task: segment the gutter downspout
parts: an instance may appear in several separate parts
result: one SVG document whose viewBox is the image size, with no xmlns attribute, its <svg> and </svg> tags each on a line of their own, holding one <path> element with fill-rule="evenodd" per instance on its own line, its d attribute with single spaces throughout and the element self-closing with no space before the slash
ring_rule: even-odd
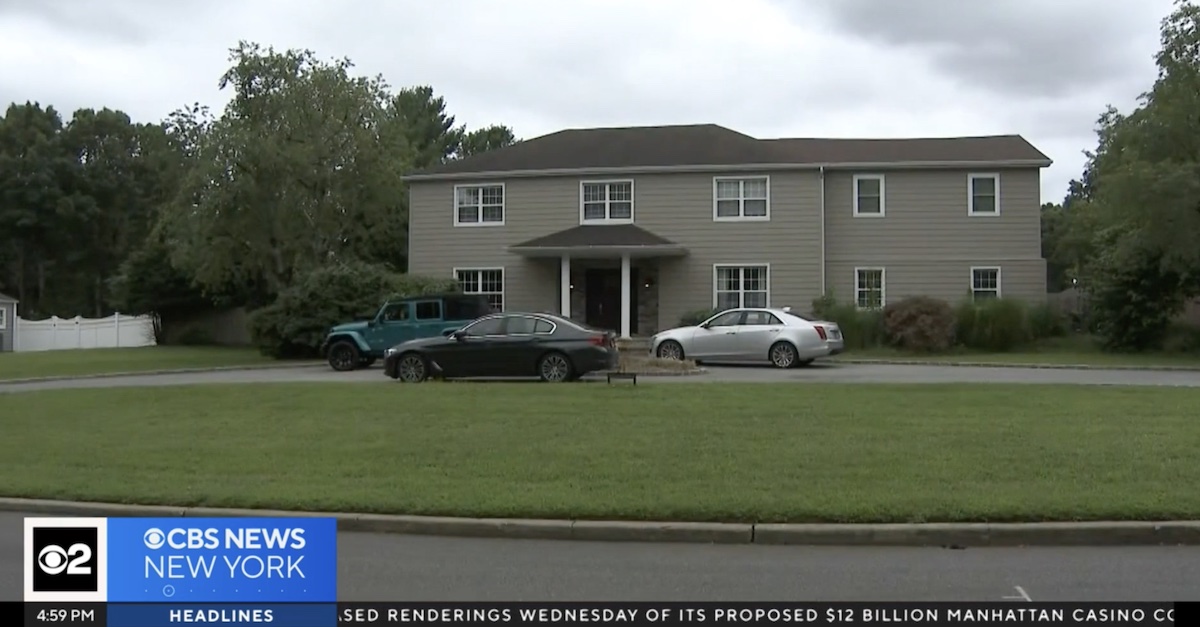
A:
<svg viewBox="0 0 1200 627">
<path fill-rule="evenodd" d="M 821 255 L 820 264 L 820 271 L 821 275 L 820 280 L 821 292 L 820 296 L 823 297 L 827 294 L 826 283 L 826 223 L 825 190 L 825 167 L 821 165 L 819 169 L 820 189 L 820 234 L 821 240 L 820 251 Z"/>
</svg>

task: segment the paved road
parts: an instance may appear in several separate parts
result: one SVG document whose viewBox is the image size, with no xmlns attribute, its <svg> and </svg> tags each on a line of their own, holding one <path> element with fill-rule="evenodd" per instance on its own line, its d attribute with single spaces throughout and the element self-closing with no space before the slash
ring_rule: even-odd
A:
<svg viewBox="0 0 1200 627">
<path fill-rule="evenodd" d="M 766 367 L 711 367 L 709 374 L 680 377 L 643 377 L 638 383 L 669 384 L 712 382 L 753 382 L 776 383 L 782 382 L 895 383 L 995 383 L 1177 386 L 1200 387 L 1200 372 L 1129 370 L 1093 370 L 963 367 L 928 365 L 839 364 L 829 363 L 793 370 L 782 370 Z M 0 393 L 49 389 L 174 385 L 212 383 L 312 382 L 333 381 L 375 383 L 395 383 L 383 375 L 382 369 L 378 367 L 347 373 L 335 372 L 325 366 L 314 367 L 149 375 L 27 383 L 0 383 Z"/>
<path fill-rule="evenodd" d="M 616 543 L 451 538 L 339 533 L 339 596 L 348 601 L 438 601 L 442 600 L 513 601 L 835 601 L 1001 601 L 1113 601 L 1169 601 L 1200 600 L 1200 547 L 972 549 L 859 548 Z M 21 599 L 22 515 L 5 513 L 0 514 L 0 601 Z"/>
</svg>

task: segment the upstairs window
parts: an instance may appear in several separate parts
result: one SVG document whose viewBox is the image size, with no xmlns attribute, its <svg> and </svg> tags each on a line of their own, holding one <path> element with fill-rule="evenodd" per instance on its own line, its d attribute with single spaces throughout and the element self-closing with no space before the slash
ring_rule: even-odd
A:
<svg viewBox="0 0 1200 627">
<path fill-rule="evenodd" d="M 455 191 L 455 226 L 503 225 L 505 217 L 505 187 L 501 184 L 493 185 L 478 185 L 456 186 Z"/>
<path fill-rule="evenodd" d="M 998 174 L 968 174 L 968 214 L 974 216 L 998 216 L 1000 212 L 1000 187 Z"/>
<path fill-rule="evenodd" d="M 883 217 L 885 213 L 885 183 L 883 175 L 855 175 L 853 179 L 854 195 L 853 209 L 855 217 Z"/>
<path fill-rule="evenodd" d="M 581 223 L 628 223 L 633 221 L 633 181 L 598 181 L 581 183 Z"/>
<path fill-rule="evenodd" d="M 754 220 L 767 220 L 769 216 L 769 179 L 765 177 L 753 177 L 749 178 L 714 178 L 714 220 L 719 221 Z"/>
</svg>

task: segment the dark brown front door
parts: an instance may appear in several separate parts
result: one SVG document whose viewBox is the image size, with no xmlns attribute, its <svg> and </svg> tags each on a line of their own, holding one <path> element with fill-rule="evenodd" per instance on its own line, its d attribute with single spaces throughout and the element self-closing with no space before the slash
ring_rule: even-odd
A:
<svg viewBox="0 0 1200 627">
<path fill-rule="evenodd" d="M 621 273 L 619 269 L 595 268 L 585 270 L 586 323 L 594 327 L 619 333 L 621 329 Z M 630 334 L 637 334 L 637 296 L 639 286 L 637 268 L 631 268 L 631 311 Z"/>
</svg>

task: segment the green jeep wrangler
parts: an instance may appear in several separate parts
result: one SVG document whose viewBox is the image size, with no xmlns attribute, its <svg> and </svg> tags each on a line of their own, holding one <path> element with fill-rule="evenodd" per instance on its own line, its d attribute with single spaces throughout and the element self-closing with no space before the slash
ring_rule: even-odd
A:
<svg viewBox="0 0 1200 627">
<path fill-rule="evenodd" d="M 383 305 L 372 320 L 344 323 L 333 327 L 322 344 L 321 353 L 335 371 L 347 371 L 370 366 L 383 356 L 388 348 L 409 340 L 440 336 L 463 327 L 469 322 L 494 312 L 485 295 L 437 294 L 390 301 Z"/>
</svg>

